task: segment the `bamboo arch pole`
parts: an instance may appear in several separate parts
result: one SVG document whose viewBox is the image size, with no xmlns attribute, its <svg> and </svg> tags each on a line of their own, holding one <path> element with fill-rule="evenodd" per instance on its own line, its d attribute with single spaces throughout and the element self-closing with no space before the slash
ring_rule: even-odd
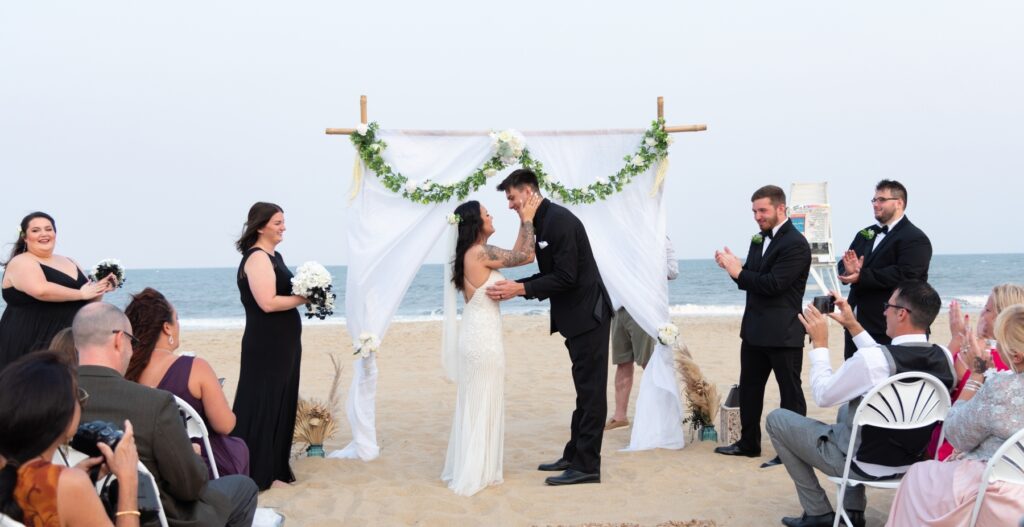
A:
<svg viewBox="0 0 1024 527">
<path fill-rule="evenodd" d="M 707 130 L 707 124 L 694 124 L 692 125 L 666 126 L 663 129 L 668 133 L 695 132 Z M 363 125 L 368 123 L 367 110 L 367 96 L 363 95 L 360 98 L 360 121 Z M 326 128 L 326 135 L 350 135 L 357 131 L 353 128 Z M 657 99 L 657 114 L 659 119 L 664 119 L 664 98 L 660 96 Z M 490 130 L 481 133 L 486 133 Z"/>
</svg>

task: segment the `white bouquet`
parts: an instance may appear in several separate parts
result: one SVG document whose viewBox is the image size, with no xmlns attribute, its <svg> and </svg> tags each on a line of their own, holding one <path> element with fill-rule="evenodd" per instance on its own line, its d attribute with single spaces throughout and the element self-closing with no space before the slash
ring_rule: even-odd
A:
<svg viewBox="0 0 1024 527">
<path fill-rule="evenodd" d="M 123 266 L 119 260 L 107 258 L 100 261 L 94 266 L 90 274 L 90 278 L 94 281 L 99 281 L 104 279 L 108 276 L 113 275 L 117 280 L 117 288 L 122 287 L 125 282 L 125 271 Z"/>
<path fill-rule="evenodd" d="M 658 338 L 660 342 L 665 345 L 673 345 L 677 340 L 679 333 L 678 327 L 670 323 L 660 326 L 658 329 Z"/>
<path fill-rule="evenodd" d="M 525 146 L 525 138 L 517 131 L 509 129 L 496 133 L 490 133 L 492 143 L 491 148 L 492 154 L 500 158 L 501 163 L 505 166 L 510 166 L 517 162 L 523 153 Z"/>
<path fill-rule="evenodd" d="M 370 354 L 378 351 L 380 344 L 379 338 L 375 335 L 367 332 L 362 332 L 359 337 L 359 346 L 354 353 L 354 355 L 359 355 L 363 358 L 368 358 Z"/>
<path fill-rule="evenodd" d="M 316 262 L 305 262 L 298 268 L 296 276 L 291 279 L 293 294 L 302 296 L 307 299 L 306 308 L 307 308 L 306 317 L 311 318 L 315 316 L 322 320 L 333 314 L 334 305 L 336 296 L 332 291 L 332 277 L 325 267 Z"/>
</svg>

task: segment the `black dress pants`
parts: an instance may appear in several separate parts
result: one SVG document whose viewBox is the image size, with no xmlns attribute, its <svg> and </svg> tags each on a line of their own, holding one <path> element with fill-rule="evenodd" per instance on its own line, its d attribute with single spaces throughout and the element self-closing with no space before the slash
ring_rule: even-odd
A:
<svg viewBox="0 0 1024 527">
<path fill-rule="evenodd" d="M 806 416 L 806 403 L 801 386 L 800 376 L 802 367 L 803 351 L 802 347 L 765 347 L 749 345 L 745 342 L 741 344 L 740 399 L 740 414 L 742 430 L 739 445 L 744 450 L 760 453 L 761 427 L 761 418 L 763 410 L 764 390 L 770 373 L 774 373 L 779 387 L 781 407 Z"/>
<path fill-rule="evenodd" d="M 571 419 L 571 436 L 564 449 L 562 459 L 569 461 L 571 469 L 590 474 L 600 473 L 600 456 L 607 409 L 607 392 L 609 336 L 611 318 L 608 312 L 597 327 L 582 334 L 566 339 L 565 344 L 568 350 L 572 364 L 572 375 L 577 396 L 575 409 Z"/>
</svg>

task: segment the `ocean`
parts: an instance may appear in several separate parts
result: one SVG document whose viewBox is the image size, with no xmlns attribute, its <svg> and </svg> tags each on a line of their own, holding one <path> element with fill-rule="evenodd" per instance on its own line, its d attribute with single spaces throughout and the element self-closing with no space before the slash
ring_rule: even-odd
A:
<svg viewBox="0 0 1024 527">
<path fill-rule="evenodd" d="M 105 296 L 105 300 L 122 307 L 127 305 L 130 294 L 148 286 L 163 292 L 177 308 L 183 328 L 191 330 L 237 328 L 244 327 L 244 315 L 235 281 L 236 268 L 174 269 L 132 269 L 128 267 L 125 287 Z M 990 254 L 986 255 L 935 255 L 931 263 L 929 280 L 942 296 L 944 304 L 955 298 L 966 304 L 968 311 L 980 311 L 993 285 L 1007 282 L 1024 283 L 1024 254 Z M 680 260 L 680 278 L 669 282 L 670 311 L 674 315 L 701 316 L 742 315 L 745 295 L 711 259 L 705 260 Z M 443 268 L 441 264 L 426 264 L 419 270 L 396 314 L 395 321 L 440 320 L 442 316 Z M 346 273 L 346 266 L 327 266 L 335 281 L 338 300 L 335 315 L 324 321 L 305 319 L 305 324 L 345 324 L 344 296 Z M 547 315 L 548 303 L 516 299 L 502 304 L 505 314 Z M 535 264 L 527 267 L 502 270 L 506 277 L 514 279 L 536 273 Z M 812 287 L 808 287 L 807 301 L 816 294 L 817 289 Z M 0 312 L 7 306 L 0 300 Z"/>
</svg>

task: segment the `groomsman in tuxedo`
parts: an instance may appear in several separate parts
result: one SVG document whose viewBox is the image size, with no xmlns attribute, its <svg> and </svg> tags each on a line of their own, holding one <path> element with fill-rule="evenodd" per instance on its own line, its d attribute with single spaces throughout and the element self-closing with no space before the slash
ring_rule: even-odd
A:
<svg viewBox="0 0 1024 527">
<path fill-rule="evenodd" d="M 839 281 L 850 286 L 848 302 L 853 308 L 858 321 L 877 344 L 888 344 L 892 341 L 886 334 L 884 307 L 899 282 L 915 279 L 927 282 L 932 249 L 929 238 L 906 217 L 907 189 L 896 180 L 882 180 L 877 184 L 872 203 L 876 223 L 858 232 L 838 265 Z M 845 358 L 849 359 L 857 349 L 849 331 L 845 331 Z"/>
<path fill-rule="evenodd" d="M 765 387 L 770 373 L 774 373 L 781 395 L 781 407 L 806 416 L 806 403 L 801 387 L 800 373 L 802 368 L 804 328 L 798 319 L 811 263 L 811 252 L 808 242 L 787 217 L 785 192 L 777 186 L 769 185 L 756 190 L 751 199 L 754 218 L 761 231 L 753 236 L 744 264 L 727 247 L 715 253 L 715 260 L 746 293 L 746 305 L 741 324 L 740 397 L 741 438 L 731 445 L 715 448 L 717 454 L 756 457 L 761 453 L 761 420 Z M 782 463 L 777 457 L 763 464 L 762 468 Z"/>
<path fill-rule="evenodd" d="M 537 210 L 534 219 L 536 238 L 536 259 L 540 273 L 517 281 L 498 281 L 487 289 L 488 296 L 495 301 L 507 300 L 516 296 L 539 300 L 550 299 L 550 333 L 558 331 L 565 339 L 572 365 L 572 375 L 577 395 L 576 406 L 571 419 L 571 435 L 561 457 L 557 461 L 540 465 L 540 471 L 562 471 L 560 475 L 545 478 L 548 485 L 560 485 L 600 482 L 600 457 L 607 407 L 606 393 L 608 369 L 609 335 L 612 312 L 610 301 L 602 281 L 583 223 L 567 209 L 544 199 Z M 520 169 L 511 173 L 497 188 L 505 193 L 511 210 L 517 210 L 534 194 L 539 195 L 537 175 L 529 169 Z"/>
</svg>

